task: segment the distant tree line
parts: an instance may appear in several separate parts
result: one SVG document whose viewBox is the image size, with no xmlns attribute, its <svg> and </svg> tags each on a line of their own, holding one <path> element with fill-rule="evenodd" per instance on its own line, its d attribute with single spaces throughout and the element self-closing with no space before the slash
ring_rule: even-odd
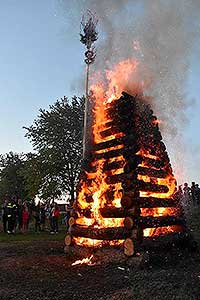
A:
<svg viewBox="0 0 200 300">
<path fill-rule="evenodd" d="M 83 123 L 83 117 L 84 97 L 80 98 L 74 96 L 71 100 L 65 97 L 58 100 L 46 110 L 40 109 L 38 116 L 30 127 L 23 127 L 26 131 L 25 136 L 29 139 L 33 146 L 34 152 L 25 154 L 21 153 L 15 153 L 11 152 L 0 156 L 0 199 L 2 200 L 5 196 L 9 197 L 16 196 L 28 200 L 34 199 L 36 195 L 44 199 L 53 199 L 63 194 L 68 194 L 73 203 L 75 195 L 75 191 L 82 161 L 82 145 Z"/>
</svg>

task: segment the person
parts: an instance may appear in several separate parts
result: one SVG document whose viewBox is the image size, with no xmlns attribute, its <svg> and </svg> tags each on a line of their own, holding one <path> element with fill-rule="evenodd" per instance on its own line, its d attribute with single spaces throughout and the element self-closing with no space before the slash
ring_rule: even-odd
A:
<svg viewBox="0 0 200 300">
<path fill-rule="evenodd" d="M 2 206 L 2 215 L 3 229 L 4 233 L 7 233 L 7 225 L 8 221 L 7 206 L 8 201 L 9 200 L 5 199 Z"/>
<path fill-rule="evenodd" d="M 33 209 L 33 214 L 35 221 L 35 232 L 41 231 L 40 222 L 40 202 L 38 202 L 37 207 L 36 205 Z"/>
<path fill-rule="evenodd" d="M 52 208 L 51 217 L 52 218 L 51 221 L 51 231 L 52 235 L 54 233 L 58 233 L 59 228 L 58 227 L 58 219 L 60 215 L 60 211 L 57 203 L 54 203 Z"/>
<path fill-rule="evenodd" d="M 195 188 L 194 193 L 197 206 L 198 205 L 200 204 L 200 191 L 199 184 L 195 184 Z"/>
<path fill-rule="evenodd" d="M 17 206 L 16 205 L 14 199 L 9 200 L 6 207 L 8 219 L 8 229 L 7 233 L 9 234 L 14 233 L 14 232 L 16 221 Z"/>
<path fill-rule="evenodd" d="M 20 200 L 19 198 L 16 205 L 17 207 L 17 217 L 18 229 L 21 233 L 23 224 L 22 216 L 23 206 L 21 198 Z"/>
<path fill-rule="evenodd" d="M 46 216 L 45 205 L 43 204 L 41 204 L 40 211 L 40 219 L 41 231 L 44 231 L 45 230 L 45 226 Z"/>
<path fill-rule="evenodd" d="M 29 211 L 27 205 L 25 204 L 22 209 L 22 229 L 23 233 L 26 233 L 28 230 L 28 225 L 29 215 Z"/>
<path fill-rule="evenodd" d="M 195 189 L 195 182 L 192 182 L 190 190 L 191 190 L 191 194 L 192 200 L 193 205 L 196 205 Z"/>
</svg>

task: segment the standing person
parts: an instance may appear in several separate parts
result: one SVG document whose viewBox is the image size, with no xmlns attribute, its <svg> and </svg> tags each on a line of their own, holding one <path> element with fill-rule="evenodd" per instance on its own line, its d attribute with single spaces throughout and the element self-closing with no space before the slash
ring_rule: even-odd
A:
<svg viewBox="0 0 200 300">
<path fill-rule="evenodd" d="M 54 233 L 58 233 L 59 228 L 58 227 L 58 219 L 60 215 L 60 211 L 57 203 L 54 203 L 52 211 L 52 229 L 51 233 L 53 234 Z"/>
<path fill-rule="evenodd" d="M 20 199 L 18 199 L 17 204 L 17 217 L 18 229 L 21 233 L 22 231 L 22 227 L 23 223 L 22 216 L 23 207 L 22 200 Z"/>
<path fill-rule="evenodd" d="M 40 202 L 38 202 L 38 205 L 34 207 L 33 211 L 33 215 L 35 220 L 35 232 L 38 232 L 39 229 L 39 233 L 41 231 L 40 224 Z"/>
<path fill-rule="evenodd" d="M 17 207 L 13 199 L 12 200 L 8 202 L 6 207 L 7 211 L 8 221 L 8 229 L 7 233 L 9 234 L 14 233 L 15 226 L 16 222 L 16 217 Z"/>
<path fill-rule="evenodd" d="M 200 191 L 199 184 L 195 184 L 195 192 L 194 190 L 195 194 L 196 204 L 199 205 L 200 203 Z"/>
<path fill-rule="evenodd" d="M 25 204 L 22 209 L 22 229 L 23 233 L 27 233 L 28 229 L 28 225 L 29 215 L 30 215 L 29 212 L 27 205 Z"/>
<path fill-rule="evenodd" d="M 192 182 L 190 190 L 191 190 L 192 202 L 195 207 L 196 204 L 195 191 L 195 182 Z"/>
<path fill-rule="evenodd" d="M 8 200 L 6 199 L 5 199 L 3 204 L 2 207 L 2 217 L 3 227 L 4 233 L 7 233 L 7 224 L 8 220 L 7 207 Z"/>
<path fill-rule="evenodd" d="M 46 216 L 45 205 L 43 204 L 41 204 L 40 211 L 40 219 L 41 231 L 44 231 L 45 230 L 45 226 Z"/>
</svg>

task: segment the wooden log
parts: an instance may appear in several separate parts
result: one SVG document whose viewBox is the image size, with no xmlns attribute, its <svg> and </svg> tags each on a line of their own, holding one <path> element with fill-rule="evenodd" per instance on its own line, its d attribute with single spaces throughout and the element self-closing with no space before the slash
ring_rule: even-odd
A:
<svg viewBox="0 0 200 300">
<path fill-rule="evenodd" d="M 122 168 L 124 164 L 125 163 L 121 160 L 122 161 L 115 161 L 111 163 L 107 163 L 107 162 L 104 164 L 103 169 L 105 171 L 110 171 L 110 170 Z"/>
<path fill-rule="evenodd" d="M 141 157 L 142 161 L 149 167 L 153 167 L 159 169 L 164 167 L 165 165 L 165 161 L 163 160 L 157 160 L 150 158 L 142 156 L 143 155 L 138 155 L 138 157 Z"/>
<path fill-rule="evenodd" d="M 95 158 L 96 160 L 103 159 L 107 159 L 120 156 L 124 154 L 124 149 L 122 148 L 123 149 L 112 150 L 108 152 L 105 153 L 95 154 Z"/>
<path fill-rule="evenodd" d="M 124 218 L 128 216 L 135 216 L 139 214 L 140 212 L 139 208 L 135 206 L 130 209 L 128 209 L 112 207 L 101 208 L 100 211 L 102 217 L 107 218 Z"/>
<path fill-rule="evenodd" d="M 95 143 L 94 149 L 95 147 L 95 151 L 106 149 L 112 147 L 123 144 L 124 140 L 125 137 L 121 137 L 119 138 L 115 138 L 111 140 L 104 142 L 96 144 Z"/>
<path fill-rule="evenodd" d="M 132 190 L 145 191 L 149 192 L 162 193 L 166 193 L 170 190 L 169 189 L 167 186 L 163 185 L 161 185 L 149 182 L 145 182 L 142 180 L 133 180 L 127 179 L 122 182 L 122 188 L 127 191 Z"/>
<path fill-rule="evenodd" d="M 124 253 L 125 255 L 131 257 L 129 256 L 133 256 L 135 252 L 135 248 L 133 239 L 129 238 L 127 238 L 124 242 Z"/>
<path fill-rule="evenodd" d="M 121 206 L 124 208 L 128 209 L 136 205 L 137 205 L 137 201 L 139 194 L 139 192 L 135 190 L 136 191 L 124 192 L 124 193 L 121 199 Z"/>
<path fill-rule="evenodd" d="M 146 197 L 140 197 L 136 200 L 141 209 L 142 208 L 147 208 L 164 207 L 176 207 L 179 203 L 179 199 L 168 198 L 164 198 Z"/>
<path fill-rule="evenodd" d="M 100 208 L 99 210 L 103 218 L 124 218 L 127 216 L 135 216 L 139 215 L 140 211 L 140 210 L 137 206 L 130 208 L 132 209 L 127 209 L 108 206 L 109 207 Z M 87 218 L 93 218 L 92 213 L 90 209 L 82 209 L 84 210 L 80 210 L 79 213 Z"/>
<path fill-rule="evenodd" d="M 68 222 L 69 226 L 71 226 L 75 224 L 76 223 L 76 219 L 74 217 L 70 217 Z"/>
<path fill-rule="evenodd" d="M 167 186 L 163 185 L 156 184 L 149 182 L 145 182 L 141 180 L 138 180 L 137 183 L 137 189 L 141 191 L 155 192 L 160 193 L 166 193 L 170 190 L 169 189 Z"/>
<path fill-rule="evenodd" d="M 131 231 L 126 228 L 122 227 L 98 228 L 88 227 L 77 225 L 73 225 L 69 230 L 70 234 L 75 237 L 82 237 L 100 240 L 117 240 L 124 239 L 129 236 L 130 236 L 131 232 Z"/>
<path fill-rule="evenodd" d="M 137 225 L 135 223 L 133 219 L 134 218 L 128 217 L 126 217 L 124 220 L 124 224 L 125 228 L 130 229 L 135 228 L 133 227 Z"/>
<path fill-rule="evenodd" d="M 113 135 L 117 133 L 120 133 L 121 131 L 118 126 L 114 125 L 116 126 L 113 126 L 110 128 L 100 132 L 101 137 L 104 138 L 108 137 L 109 136 Z"/>
<path fill-rule="evenodd" d="M 65 245 L 67 246 L 71 246 L 69 245 L 73 244 L 73 240 L 71 235 L 69 234 L 67 234 L 65 238 Z"/>
<path fill-rule="evenodd" d="M 108 176 L 107 175 L 106 182 L 108 184 L 113 184 L 121 182 L 125 182 L 130 180 L 132 183 L 132 181 L 136 181 L 137 179 L 137 174 L 131 173 L 126 173 L 128 174 L 123 173 L 121 174 L 114 175 Z"/>
<path fill-rule="evenodd" d="M 140 217 L 138 220 L 138 225 L 139 223 L 142 228 L 150 228 L 163 227 L 173 225 L 185 225 L 185 221 L 183 218 L 176 216 L 155 217 L 151 217 L 147 216 L 149 217 Z"/>
<path fill-rule="evenodd" d="M 149 168 L 141 167 L 138 166 L 135 171 L 137 174 L 144 175 L 151 177 L 160 178 L 165 178 L 167 176 L 167 172 L 164 170 L 158 170 Z"/>
</svg>

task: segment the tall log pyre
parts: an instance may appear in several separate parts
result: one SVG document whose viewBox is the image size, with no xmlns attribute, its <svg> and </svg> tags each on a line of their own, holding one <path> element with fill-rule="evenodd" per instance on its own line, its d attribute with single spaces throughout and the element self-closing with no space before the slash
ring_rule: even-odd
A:
<svg viewBox="0 0 200 300">
<path fill-rule="evenodd" d="M 159 130 L 158 121 L 144 96 L 132 96 L 123 92 L 120 98 L 106 102 L 96 102 L 94 111 L 93 126 L 93 144 L 86 164 L 82 173 L 78 189 L 78 193 L 72 216 L 69 221 L 70 228 L 65 240 L 68 246 L 73 243 L 80 245 L 96 247 L 106 245 L 123 245 L 124 253 L 129 256 L 133 255 L 138 244 L 142 243 L 145 239 L 152 239 L 158 236 L 176 236 L 186 232 L 186 226 L 179 198 L 176 193 L 176 181 L 173 174 L 168 155 Z"/>
</svg>

